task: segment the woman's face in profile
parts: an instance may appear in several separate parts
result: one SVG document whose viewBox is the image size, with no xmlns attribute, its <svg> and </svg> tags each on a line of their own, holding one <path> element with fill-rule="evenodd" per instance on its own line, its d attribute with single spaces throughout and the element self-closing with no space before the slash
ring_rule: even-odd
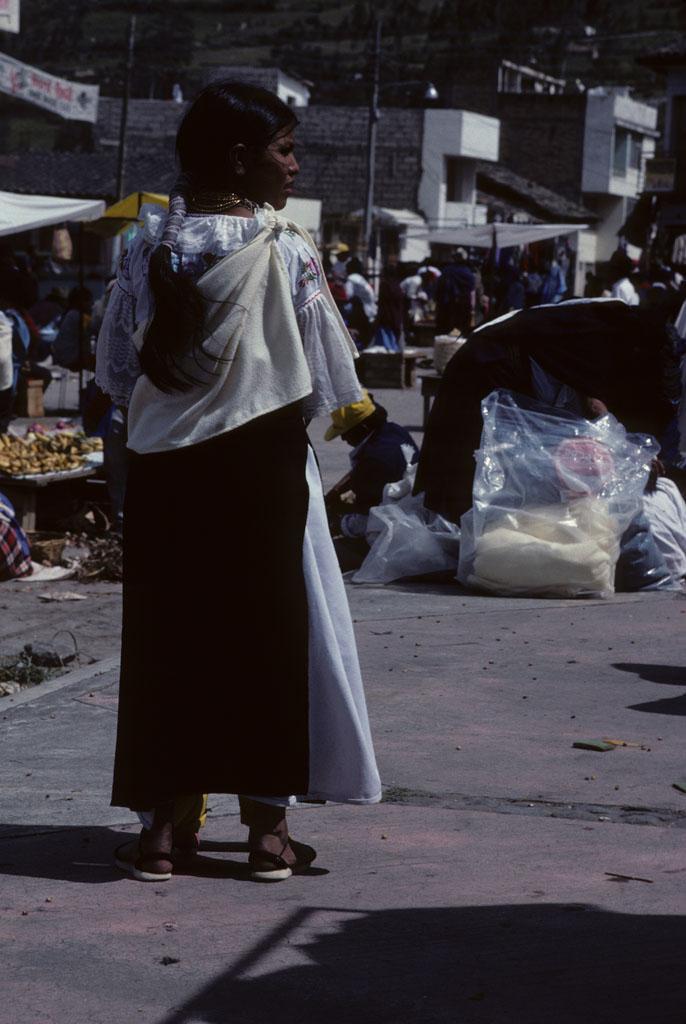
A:
<svg viewBox="0 0 686 1024">
<path fill-rule="evenodd" d="M 290 128 L 280 133 L 259 156 L 249 172 L 250 193 L 249 198 L 261 204 L 267 202 L 277 210 L 282 210 L 293 191 L 293 183 L 300 169 L 294 153 L 294 129 Z"/>
</svg>

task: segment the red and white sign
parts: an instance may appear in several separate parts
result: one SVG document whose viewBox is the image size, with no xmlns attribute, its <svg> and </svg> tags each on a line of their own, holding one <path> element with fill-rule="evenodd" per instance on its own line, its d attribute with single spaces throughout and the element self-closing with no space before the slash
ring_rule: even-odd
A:
<svg viewBox="0 0 686 1024">
<path fill-rule="evenodd" d="M 20 0 L 0 0 L 0 31 L 4 31 L 16 33 L 20 32 Z"/>
<path fill-rule="evenodd" d="M 81 120 L 93 123 L 97 120 L 97 111 L 99 92 L 98 86 L 75 83 L 57 77 L 18 61 L 0 52 L 0 91 L 16 98 L 21 99 L 52 111 L 65 119 Z"/>
<path fill-rule="evenodd" d="M 588 437 L 564 439 L 557 447 L 554 457 L 558 477 L 564 489 L 570 497 L 594 496 L 599 495 L 612 477 L 614 470 L 614 461 L 608 448 L 600 442 Z"/>
</svg>

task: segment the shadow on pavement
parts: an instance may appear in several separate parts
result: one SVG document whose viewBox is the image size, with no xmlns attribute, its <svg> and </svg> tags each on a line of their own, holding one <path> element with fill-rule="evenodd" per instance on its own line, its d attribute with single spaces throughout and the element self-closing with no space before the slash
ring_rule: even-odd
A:
<svg viewBox="0 0 686 1024">
<path fill-rule="evenodd" d="M 107 827 L 69 827 L 30 825 L 0 825 L 0 875 L 16 876 L 49 879 L 88 884 L 112 883 L 126 878 L 126 874 L 117 868 L 112 860 L 117 847 L 136 837 L 137 831 L 125 832 Z M 232 879 L 238 881 L 249 881 L 247 859 L 248 843 L 202 840 L 200 855 L 190 863 L 175 870 L 175 875 Z M 314 866 L 302 873 L 311 876 L 329 874 L 326 869 Z M 237 859 L 213 854 L 240 854 Z"/>
<path fill-rule="evenodd" d="M 611 666 L 620 671 L 637 674 L 641 680 L 664 685 L 686 686 L 686 667 L 656 664 L 630 663 L 615 663 Z M 677 697 L 660 699 L 628 706 L 628 710 L 669 715 L 686 716 L 686 693 Z M 683 1019 L 686 1021 L 686 1012 Z"/>
<path fill-rule="evenodd" d="M 655 713 L 669 715 L 686 716 L 686 694 L 676 697 L 662 699 L 628 706 L 628 710 L 634 710 L 649 713 Z"/>
<path fill-rule="evenodd" d="M 122 878 L 122 874 L 114 865 L 112 857 L 115 846 L 125 841 L 131 834 L 104 827 L 49 827 L 38 825 L 0 825 L 0 875 L 13 875 L 91 884 L 97 884 L 116 881 Z"/>
<path fill-rule="evenodd" d="M 581 905 L 512 906 L 393 910 L 370 912 L 308 908 L 297 910 L 234 967 L 155 1024 L 260 1024 L 272 1020 L 296 1021 L 300 1024 L 490 1024 L 570 1024 L 585 1021 L 608 1024 L 682 1024 L 686 1018 L 686 984 L 681 956 L 685 921 L 684 917 L 620 915 Z M 309 963 L 274 970 L 274 966 L 296 946 Z"/>
<path fill-rule="evenodd" d="M 614 663 L 610 666 L 620 671 L 637 674 L 642 680 L 660 684 L 682 686 L 686 686 L 686 667 L 656 664 L 630 663 Z"/>
</svg>

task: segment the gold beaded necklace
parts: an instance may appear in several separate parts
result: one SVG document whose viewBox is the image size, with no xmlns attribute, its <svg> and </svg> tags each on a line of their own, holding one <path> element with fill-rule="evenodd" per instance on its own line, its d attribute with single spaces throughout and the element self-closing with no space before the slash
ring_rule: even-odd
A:
<svg viewBox="0 0 686 1024">
<path fill-rule="evenodd" d="M 254 214 L 257 210 L 259 205 L 235 193 L 221 193 L 216 191 L 199 189 L 189 194 L 189 208 L 194 212 L 204 214 L 224 214 L 240 206 L 247 208 Z"/>
</svg>

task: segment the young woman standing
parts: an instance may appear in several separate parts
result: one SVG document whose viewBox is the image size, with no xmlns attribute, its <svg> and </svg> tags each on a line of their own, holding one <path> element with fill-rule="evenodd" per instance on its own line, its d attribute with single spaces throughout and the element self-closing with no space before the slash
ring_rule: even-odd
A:
<svg viewBox="0 0 686 1024">
<path fill-rule="evenodd" d="M 312 862 L 314 851 L 289 839 L 285 808 L 299 800 L 374 803 L 381 797 L 348 605 L 327 526 L 318 471 L 304 423 L 361 397 L 353 365 L 353 347 L 327 287 L 312 241 L 295 225 L 279 217 L 299 169 L 294 153 L 295 114 L 273 94 L 250 85 L 221 82 L 207 86 L 187 111 L 176 138 L 182 176 L 166 216 L 156 207 L 144 209 L 144 226 L 124 258 L 99 338 L 97 381 L 118 405 L 128 405 L 128 443 L 131 459 L 124 518 L 124 609 L 120 701 L 112 804 L 142 812 L 145 826 L 133 855 L 120 857 L 120 864 L 143 881 L 169 878 L 173 868 L 172 847 L 194 849 L 194 825 L 181 824 L 180 807 L 207 791 L 241 795 L 241 819 L 249 828 L 249 867 L 255 880 L 279 880 Z"/>
</svg>

